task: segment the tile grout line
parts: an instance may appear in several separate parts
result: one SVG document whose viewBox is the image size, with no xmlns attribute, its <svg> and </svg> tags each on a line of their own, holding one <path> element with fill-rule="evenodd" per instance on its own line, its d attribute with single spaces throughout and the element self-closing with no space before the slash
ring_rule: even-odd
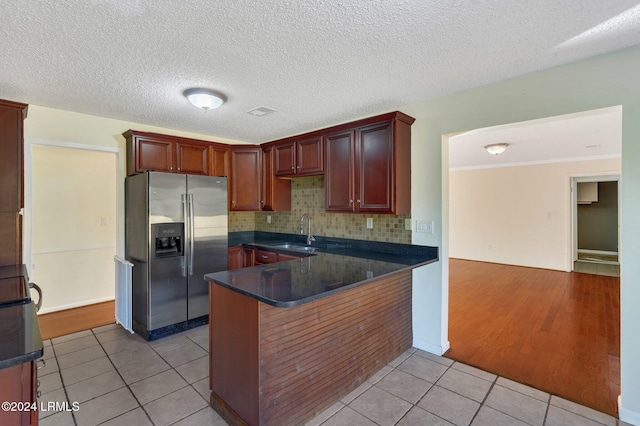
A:
<svg viewBox="0 0 640 426">
<path fill-rule="evenodd" d="M 132 409 L 102 422 L 100 424 L 110 421 L 120 416 L 133 411 L 138 408 L 141 408 L 145 415 L 153 426 L 155 424 L 152 420 L 149 415 L 144 408 L 135 394 L 131 389 L 128 384 L 122 376 L 120 372 L 113 362 L 111 358 L 105 349 L 101 341 L 97 337 L 97 335 L 93 329 L 91 330 L 98 343 L 104 352 L 107 358 L 122 381 L 127 389 L 131 394 L 139 406 Z"/>
<path fill-rule="evenodd" d="M 63 391 L 68 404 L 71 404 L 71 402 L 65 385 L 60 366 L 58 362 L 58 356 L 56 352 L 55 346 L 52 339 L 50 339 L 51 341 L 51 346 L 55 361 L 58 366 L 58 373 L 62 385 L 62 389 Z M 77 425 L 77 422 L 75 418 L 75 413 L 72 409 L 71 413 L 72 419 L 73 420 L 75 425 Z M 52 416 L 56 414 L 55 412 Z"/>
<path fill-rule="evenodd" d="M 554 395 L 545 391 L 546 396 L 545 400 L 540 399 L 516 389 L 513 389 L 505 384 L 497 384 L 502 376 L 490 373 L 494 378 L 490 380 L 468 371 L 456 368 L 456 364 L 467 366 L 475 369 L 475 367 L 444 357 L 442 359 L 452 362 L 448 364 L 441 362 L 426 356 L 422 356 L 417 349 L 411 348 L 404 353 L 398 356 L 398 358 L 406 354 L 398 364 L 394 366 L 391 365 L 395 359 L 385 365 L 392 368 L 390 370 L 378 378 L 375 383 L 369 382 L 369 386 L 365 390 L 343 406 L 320 424 L 324 425 L 332 418 L 342 411 L 344 407 L 348 407 L 360 415 L 376 424 L 380 424 L 378 422 L 351 406 L 352 403 L 370 389 L 374 387 L 379 390 L 411 405 L 394 424 L 401 423 L 407 416 L 411 410 L 417 407 L 423 409 L 417 405 L 435 386 L 472 401 L 480 404 L 471 418 L 469 425 L 477 419 L 481 409 L 485 406 L 502 414 L 518 421 L 529 424 L 529 422 L 519 419 L 487 405 L 486 404 L 490 394 L 497 386 L 531 399 L 539 401 L 546 404 L 544 415 L 542 417 L 542 425 L 546 425 L 549 420 L 550 409 L 552 405 L 558 409 L 587 420 L 600 424 L 606 424 L 582 413 L 556 405 L 551 403 Z M 104 420 L 100 424 L 110 421 L 133 411 L 138 408 L 142 409 L 146 417 L 152 425 L 155 425 L 149 413 L 145 408 L 130 386 L 172 370 L 176 374 L 183 379 L 186 385 L 178 389 L 172 390 L 169 394 L 158 397 L 146 403 L 148 404 L 159 399 L 167 396 L 174 392 L 190 387 L 195 392 L 209 405 L 207 400 L 194 385 L 204 379 L 199 379 L 190 384 L 188 379 L 179 372 L 177 368 L 205 357 L 209 356 L 209 350 L 200 345 L 198 341 L 203 342 L 203 337 L 196 341 L 194 336 L 184 335 L 187 340 L 205 351 L 208 354 L 189 361 L 183 362 L 179 365 L 175 366 L 170 363 L 165 358 L 158 350 L 147 341 L 141 341 L 156 355 L 165 363 L 169 366 L 169 369 L 157 373 L 136 381 L 130 384 L 125 381 L 119 370 L 115 365 L 111 357 L 107 352 L 104 345 L 111 342 L 128 338 L 129 337 L 122 337 L 103 343 L 98 337 L 101 333 L 97 333 L 94 329 L 90 329 L 90 336 L 94 338 L 100 348 L 104 353 L 114 370 L 122 381 L 124 386 L 106 393 L 107 394 L 97 396 L 83 402 L 87 402 L 124 388 L 133 396 L 137 406 L 125 412 L 119 414 L 114 417 Z M 416 402 L 414 403 L 379 386 L 380 382 L 395 371 L 406 374 L 423 381 L 429 383 L 428 388 L 418 397 Z M 483 380 L 490 383 L 489 389 L 486 392 L 481 401 L 477 401 L 454 390 L 451 390 L 438 384 L 451 369 L 479 380 Z M 430 382 L 421 377 L 409 372 L 398 368 L 414 355 L 420 359 L 445 367 L 445 369 L 433 383 Z M 62 370 L 58 362 L 59 356 L 69 355 L 84 350 L 91 349 L 92 346 L 86 348 L 82 348 L 60 355 L 57 354 L 56 345 L 61 345 L 66 343 L 73 342 L 76 338 L 54 344 L 51 338 L 49 339 L 51 343 L 50 348 L 53 354 L 52 360 L 58 364 L 58 371 L 49 374 L 58 373 L 65 397 L 69 403 L 69 395 L 62 374 Z M 208 408 L 204 407 L 186 415 L 182 418 L 175 420 L 172 424 L 178 423 Z M 181 347 L 180 342 L 175 346 L 169 345 L 170 349 L 164 351 L 165 354 Z M 429 414 L 446 421 L 448 420 L 428 410 L 424 409 Z M 74 424 L 78 425 L 78 420 L 76 417 L 76 413 L 72 411 L 71 414 Z M 92 361 L 85 361 L 67 368 L 72 368 Z M 620 420 L 614 417 L 616 426 L 620 424 Z M 81 383 L 92 378 L 92 377 L 76 382 Z M 132 348 L 130 348 L 115 353 L 126 352 Z M 181 357 L 173 360 L 180 362 Z M 78 339 L 89 336 L 78 336 Z M 57 414 L 61 412 L 54 412 L 52 416 Z M 114 328 L 113 330 L 119 330 L 119 328 Z M 368 379 L 362 383 L 367 383 Z M 480 372 L 485 370 L 478 369 Z M 196 337 L 200 337 L 199 333 Z M 112 330 L 105 330 L 107 332 Z"/>
<path fill-rule="evenodd" d="M 171 393 L 190 387 L 197 393 L 202 397 L 199 393 L 193 386 L 193 384 L 188 383 L 184 378 L 177 370 L 174 366 L 169 363 L 155 347 L 151 345 L 148 341 L 143 342 L 161 358 L 170 367 L 169 369 L 152 375 L 139 380 L 130 384 L 123 378 L 118 369 L 113 362 L 102 345 L 102 344 L 96 335 L 96 339 L 104 351 L 107 357 L 122 380 L 126 387 L 134 398 L 138 404 L 138 406 L 126 412 L 112 418 L 108 419 L 101 423 L 102 424 L 112 420 L 125 414 L 133 411 L 138 408 L 142 409 L 146 416 L 149 420 L 152 425 L 155 425 L 155 422 L 151 419 L 150 415 L 144 407 L 144 406 L 130 387 L 130 385 L 141 382 L 150 378 L 167 372 L 168 371 L 172 370 L 180 377 L 185 381 L 186 385 L 178 389 L 173 390 Z M 179 422 L 200 411 L 200 410 L 189 414 L 183 418 L 179 419 L 172 423 L 173 424 Z M 168 394 L 159 397 L 153 400 L 147 402 L 147 404 L 156 401 L 161 398 L 165 397 L 170 394 Z M 200 347 L 194 340 L 189 337 L 188 335 L 183 336 L 188 339 Z M 92 328 L 91 331 L 95 334 Z"/>
</svg>

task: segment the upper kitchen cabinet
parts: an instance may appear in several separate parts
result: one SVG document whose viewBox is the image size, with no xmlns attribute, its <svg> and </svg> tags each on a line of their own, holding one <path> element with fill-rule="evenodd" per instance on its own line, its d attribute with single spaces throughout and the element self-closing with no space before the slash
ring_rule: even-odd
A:
<svg viewBox="0 0 640 426">
<path fill-rule="evenodd" d="M 338 126 L 330 133 L 325 136 L 325 156 L 326 160 L 325 179 L 326 211 L 375 213 L 410 214 L 410 164 L 411 126 L 415 119 L 399 112 L 395 112 L 349 124 L 353 127 Z"/>
<path fill-rule="evenodd" d="M 354 211 L 354 199 L 355 201 L 354 188 L 355 130 L 350 129 L 325 136 L 325 154 L 326 162 L 325 185 L 326 207 L 326 211 Z"/>
<path fill-rule="evenodd" d="M 27 109 L 27 105 L 10 101 L 0 100 L 0 212 L 18 212 L 23 206 L 23 121 L 26 116 Z"/>
<path fill-rule="evenodd" d="M 280 142 L 273 145 L 275 152 L 275 176 L 305 176 L 322 174 L 324 170 L 323 165 L 323 144 L 321 135 L 316 135 L 293 141 Z"/>
<path fill-rule="evenodd" d="M 261 201 L 262 183 L 262 176 L 261 163 L 263 151 L 260 147 L 241 147 L 232 147 L 230 152 L 231 164 L 231 171 L 229 179 L 229 209 L 232 211 L 258 211 L 262 209 Z"/>
<path fill-rule="evenodd" d="M 23 121 L 26 115 L 28 105 L 9 101 L 0 100 L 0 239 L 3 243 L 0 249 L 0 266 L 22 264 L 22 226 L 20 210 L 23 206 Z"/>
<path fill-rule="evenodd" d="M 267 146 L 262 148 L 262 180 L 261 203 L 261 210 L 266 211 L 291 211 L 291 179 L 277 179 L 275 173 L 275 165 L 276 161 L 274 153 L 277 151 L 274 146 Z"/>
<path fill-rule="evenodd" d="M 210 160 L 209 171 L 211 176 L 229 176 L 230 172 L 230 151 L 229 147 L 219 144 L 211 144 L 209 147 L 209 156 Z"/>
<path fill-rule="evenodd" d="M 127 174 L 131 175 L 147 171 L 222 176 L 228 174 L 228 147 L 209 142 L 189 139 L 166 135 L 129 130 L 123 134 L 127 141 Z"/>
</svg>

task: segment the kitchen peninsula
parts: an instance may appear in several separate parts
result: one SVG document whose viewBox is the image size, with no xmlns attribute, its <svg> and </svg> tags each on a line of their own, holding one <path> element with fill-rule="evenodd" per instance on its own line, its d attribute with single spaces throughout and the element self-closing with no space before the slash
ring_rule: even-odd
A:
<svg viewBox="0 0 640 426">
<path fill-rule="evenodd" d="M 357 387 L 377 371 L 412 345 L 412 269 L 438 260 L 437 248 L 398 244 L 376 243 L 362 246 L 326 245 L 311 255 L 288 261 L 204 275 L 210 283 L 210 373 L 211 405 L 231 424 L 268 425 L 302 424 Z M 264 243 L 244 243 L 246 247 L 275 247 L 274 240 Z M 392 250 L 374 251 L 385 247 Z"/>
</svg>

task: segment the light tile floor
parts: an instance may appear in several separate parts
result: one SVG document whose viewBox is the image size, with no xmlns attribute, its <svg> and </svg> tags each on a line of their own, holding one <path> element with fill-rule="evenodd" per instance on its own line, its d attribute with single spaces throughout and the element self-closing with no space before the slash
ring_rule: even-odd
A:
<svg viewBox="0 0 640 426">
<path fill-rule="evenodd" d="M 39 371 L 41 396 L 39 405 L 52 408 L 40 412 L 40 425 L 133 425 L 137 426 L 156 425 L 227 425 L 208 404 L 208 327 L 204 326 L 156 341 L 148 342 L 116 325 L 109 325 L 45 341 L 46 367 Z M 615 418 L 492 374 L 420 350 L 410 349 L 383 368 L 359 387 L 313 419 L 307 425 L 339 426 L 376 425 L 549 425 L 624 425 Z"/>
</svg>

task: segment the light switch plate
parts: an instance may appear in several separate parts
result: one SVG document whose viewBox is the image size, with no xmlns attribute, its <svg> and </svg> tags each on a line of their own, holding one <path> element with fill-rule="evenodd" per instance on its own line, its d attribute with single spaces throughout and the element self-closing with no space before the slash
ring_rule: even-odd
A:
<svg viewBox="0 0 640 426">
<path fill-rule="evenodd" d="M 430 220 L 418 220 L 416 223 L 416 232 L 420 233 L 424 233 L 433 234 L 434 232 L 434 221 Z"/>
<path fill-rule="evenodd" d="M 411 223 L 411 219 L 407 218 L 409 219 L 405 219 L 404 225 L 404 229 L 410 231 L 412 228 Z"/>
<path fill-rule="evenodd" d="M 369 229 L 373 229 L 373 218 L 367 218 L 366 221 L 366 228 Z"/>
<path fill-rule="evenodd" d="M 272 223 L 272 220 L 271 215 L 267 215 L 267 223 L 270 224 Z"/>
</svg>

